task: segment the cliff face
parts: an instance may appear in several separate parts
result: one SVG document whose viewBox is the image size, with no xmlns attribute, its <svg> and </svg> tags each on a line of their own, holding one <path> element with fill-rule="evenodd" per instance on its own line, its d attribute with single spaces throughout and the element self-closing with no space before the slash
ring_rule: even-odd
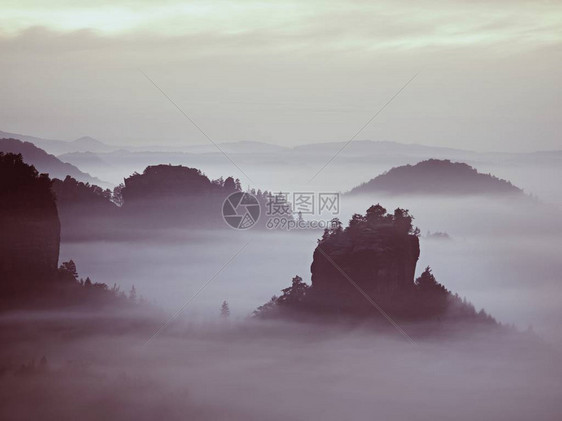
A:
<svg viewBox="0 0 562 421">
<path fill-rule="evenodd" d="M 46 206 L 39 208 L 22 210 L 16 214 L 3 212 L 0 213 L 0 228 L 2 235 L 0 242 L 0 271 L 4 280 L 27 281 L 39 280 L 42 278 L 51 279 L 56 272 L 59 255 L 60 233 L 60 225 L 57 214 L 56 207 Z"/>
<path fill-rule="evenodd" d="M 409 236 L 397 239 L 390 244 L 386 244 L 379 238 L 373 238 L 371 242 L 366 242 L 362 244 L 347 244 L 340 247 L 329 245 L 319 245 L 314 253 L 311 267 L 312 277 L 312 286 L 316 292 L 322 293 L 354 290 L 356 289 L 336 267 L 336 265 L 367 293 L 384 294 L 407 289 L 414 286 L 414 277 L 417 261 L 419 257 L 419 238 L 410 234 Z"/>
<path fill-rule="evenodd" d="M 60 225 L 55 200 L 51 191 L 51 182 L 46 175 L 39 175 L 35 168 L 22 162 L 21 155 L 0 154 L 0 233 L 0 287 L 5 293 L 21 291 L 36 283 L 54 279 L 58 265 L 60 238 Z"/>
<path fill-rule="evenodd" d="M 319 306 L 331 310 L 366 312 L 373 310 L 371 305 L 358 289 L 360 289 L 379 304 L 390 310 L 394 310 L 398 304 L 406 302 L 404 298 L 412 294 L 415 288 L 414 279 L 416 266 L 420 253 L 418 236 L 411 229 L 411 218 L 398 209 L 394 216 L 386 214 L 384 209 L 380 207 L 378 216 L 368 212 L 367 216 L 355 215 L 350 226 L 344 230 L 339 227 L 325 234 L 315 250 L 311 267 L 312 276 L 311 299 Z"/>
</svg>

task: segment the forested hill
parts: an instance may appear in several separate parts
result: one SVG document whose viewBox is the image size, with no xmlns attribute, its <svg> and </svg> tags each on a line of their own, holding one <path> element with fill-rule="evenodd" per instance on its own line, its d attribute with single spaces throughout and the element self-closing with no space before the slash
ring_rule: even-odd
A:
<svg viewBox="0 0 562 421">
<path fill-rule="evenodd" d="M 348 194 L 361 194 L 374 192 L 392 194 L 436 194 L 459 195 L 514 194 L 523 194 L 522 190 L 509 182 L 489 174 L 480 173 L 474 168 L 465 163 L 455 162 L 444 160 L 431 159 L 412 165 L 407 165 L 393 168 L 387 172 L 351 190 Z"/>
</svg>

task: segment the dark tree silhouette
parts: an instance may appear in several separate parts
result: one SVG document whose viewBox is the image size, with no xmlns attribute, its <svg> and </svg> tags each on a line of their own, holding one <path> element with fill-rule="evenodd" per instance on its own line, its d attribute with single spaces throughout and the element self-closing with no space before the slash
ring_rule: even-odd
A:
<svg viewBox="0 0 562 421">
<path fill-rule="evenodd" d="M 124 202 L 123 200 L 122 191 L 125 186 L 122 182 L 120 184 L 114 187 L 112 194 L 112 200 L 116 205 L 121 206 L 122 206 Z"/>
<path fill-rule="evenodd" d="M 376 204 L 367 209 L 365 217 L 366 221 L 373 224 L 379 224 L 383 222 L 387 217 L 387 210 L 379 204 Z"/>
<path fill-rule="evenodd" d="M 61 281 L 70 282 L 74 282 L 78 280 L 78 276 L 77 269 L 76 265 L 72 259 L 67 262 L 63 262 L 59 268 L 59 277 Z"/>
<path fill-rule="evenodd" d="M 228 319 L 230 316 L 230 309 L 228 304 L 227 301 L 223 301 L 222 306 L 221 304 L 220 316 L 224 319 Z"/>
<path fill-rule="evenodd" d="M 308 285 L 304 283 L 301 277 L 297 275 L 292 280 L 292 285 L 289 287 L 282 290 L 283 294 L 277 299 L 277 303 L 281 305 L 294 306 L 299 303 L 303 302 L 306 297 L 309 287 Z"/>
<path fill-rule="evenodd" d="M 234 179 L 232 178 L 234 177 L 227 177 L 224 182 L 224 189 L 227 191 L 235 191 L 236 189 L 236 184 Z"/>
<path fill-rule="evenodd" d="M 438 283 L 429 266 L 427 266 L 422 274 L 416 279 L 415 283 L 420 291 L 435 292 L 441 292 L 445 293 L 447 292 L 446 288 L 442 285 Z"/>
</svg>

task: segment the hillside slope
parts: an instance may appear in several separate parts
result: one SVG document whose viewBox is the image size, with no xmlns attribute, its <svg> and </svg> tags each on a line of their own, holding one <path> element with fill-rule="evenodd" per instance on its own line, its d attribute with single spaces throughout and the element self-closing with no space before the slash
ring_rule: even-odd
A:
<svg viewBox="0 0 562 421">
<path fill-rule="evenodd" d="M 506 194 L 522 194 L 523 191 L 506 180 L 500 179 L 490 174 L 482 174 L 468 164 L 446 160 L 429 159 L 414 165 L 407 165 L 393 168 L 387 172 L 351 190 L 348 194 L 362 194 L 374 192 L 392 194 L 436 194 L 459 195 Z"/>
<path fill-rule="evenodd" d="M 7 153 L 21 154 L 23 158 L 24 162 L 34 166 L 40 173 L 45 173 L 49 174 L 50 178 L 59 178 L 64 180 L 68 175 L 80 181 L 98 184 L 105 184 L 104 182 L 82 171 L 73 165 L 68 163 L 63 162 L 53 155 L 51 155 L 29 142 L 23 142 L 17 139 L 10 138 L 6 139 L 0 139 L 0 151 Z"/>
</svg>

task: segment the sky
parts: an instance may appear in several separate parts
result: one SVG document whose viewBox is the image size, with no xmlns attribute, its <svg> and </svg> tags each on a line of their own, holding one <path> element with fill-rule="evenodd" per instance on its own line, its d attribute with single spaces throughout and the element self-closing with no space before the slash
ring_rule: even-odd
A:
<svg viewBox="0 0 562 421">
<path fill-rule="evenodd" d="M 215 142 L 250 140 L 289 146 L 306 143 L 348 141 L 387 103 L 385 108 L 356 138 L 422 144 L 485 151 L 527 151 L 561 149 L 562 109 L 562 1 L 427 1 L 257 1 L 102 1 L 98 2 L 3 0 L 0 4 L 0 98 L 0 130 L 68 141 L 86 135 L 117 145 L 191 145 L 207 143 L 204 135 L 177 109 L 176 105 Z"/>
</svg>

